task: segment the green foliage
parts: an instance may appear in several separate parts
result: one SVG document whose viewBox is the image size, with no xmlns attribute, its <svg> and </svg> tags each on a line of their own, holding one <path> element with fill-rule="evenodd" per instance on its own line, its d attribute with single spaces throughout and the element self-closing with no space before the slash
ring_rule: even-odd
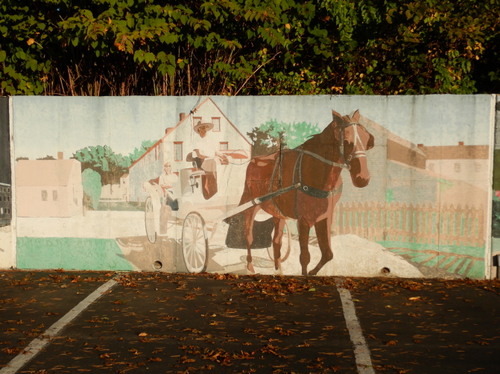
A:
<svg viewBox="0 0 500 374">
<path fill-rule="evenodd" d="M 290 124 L 274 120 L 270 120 L 258 127 L 254 127 L 251 132 L 247 133 L 252 143 L 252 155 L 255 156 L 269 154 L 285 148 L 292 149 L 302 144 L 313 135 L 319 133 L 320 129 L 318 125 L 314 125 L 304 122 Z"/>
<path fill-rule="evenodd" d="M 129 157 L 126 157 L 120 154 L 116 154 L 109 146 L 102 146 L 89 146 L 79 150 L 74 153 L 73 157 L 82 163 L 82 169 L 91 169 L 99 173 L 103 185 L 119 183 L 119 179 L 127 170 L 131 163 Z"/>
<path fill-rule="evenodd" d="M 82 169 L 89 169 L 93 170 L 99 174 L 102 185 L 119 183 L 120 177 L 128 171 L 128 167 L 135 161 L 141 157 L 151 146 L 155 144 L 155 141 L 148 140 L 142 142 L 140 147 L 136 147 L 127 157 L 115 152 L 108 146 L 89 146 L 76 151 L 73 155 L 73 157 L 82 163 Z"/>
<path fill-rule="evenodd" d="M 73 95 L 135 95 L 342 94 L 398 94 L 498 92 L 500 79 L 498 64 L 498 2 L 494 0 L 463 0 L 458 7 L 454 0 L 379 1 L 375 0 L 321 0 L 317 2 L 240 0 L 166 2 L 158 0 L 3 0 L 0 5 L 0 95 L 26 94 Z"/>
<path fill-rule="evenodd" d="M 156 141 L 155 141 L 147 140 L 149 141 L 144 141 L 142 142 L 140 147 L 138 149 L 137 147 L 128 155 L 129 161 L 130 159 L 130 164 L 134 162 L 140 158 L 146 151 L 156 143 Z"/>
<path fill-rule="evenodd" d="M 85 201 L 89 201 L 90 207 L 96 210 L 98 206 L 102 190 L 101 177 L 99 173 L 92 169 L 88 168 L 83 170 L 82 175 L 82 182 L 84 194 L 87 198 L 86 197 Z"/>
</svg>

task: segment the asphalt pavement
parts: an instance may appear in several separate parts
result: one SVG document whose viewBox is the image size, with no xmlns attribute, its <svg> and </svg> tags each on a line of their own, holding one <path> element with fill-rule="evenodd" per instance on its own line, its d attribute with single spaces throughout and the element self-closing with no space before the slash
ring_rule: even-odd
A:
<svg viewBox="0 0 500 374">
<path fill-rule="evenodd" d="M 500 281 L 377 278 L 244 276 L 216 274 L 193 274 L 36 271 L 2 271 L 0 275 L 0 373 L 261 373 L 454 373 L 500 373 Z"/>
</svg>

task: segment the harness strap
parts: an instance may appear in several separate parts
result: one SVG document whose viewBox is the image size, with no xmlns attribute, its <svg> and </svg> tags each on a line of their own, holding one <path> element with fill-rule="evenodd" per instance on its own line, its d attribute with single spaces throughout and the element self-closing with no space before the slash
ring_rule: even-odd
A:
<svg viewBox="0 0 500 374">
<path fill-rule="evenodd" d="M 338 193 L 342 192 L 342 185 L 329 191 L 322 190 L 302 183 L 302 167 L 303 155 L 306 154 L 311 156 L 331 166 L 336 166 L 343 167 L 343 165 L 326 159 L 312 152 L 306 150 L 300 149 L 295 149 L 299 154 L 296 161 L 294 169 L 293 181 L 299 183 L 299 190 L 308 195 L 312 197 L 319 198 L 327 198 Z M 298 180 L 297 182 L 296 175 L 298 173 Z"/>
<path fill-rule="evenodd" d="M 325 158 L 315 153 L 299 148 L 297 148 L 294 150 L 303 154 L 306 154 L 322 162 L 331 166 L 344 168 L 346 169 L 350 169 L 350 167 L 348 164 L 344 163 L 343 164 L 332 161 Z"/>
<path fill-rule="evenodd" d="M 337 188 L 332 189 L 334 190 L 329 191 L 325 191 L 311 186 L 305 185 L 300 185 L 299 189 L 303 192 L 310 196 L 318 198 L 328 198 L 328 197 L 336 195 L 342 192 L 343 184 L 342 184 Z"/>
</svg>

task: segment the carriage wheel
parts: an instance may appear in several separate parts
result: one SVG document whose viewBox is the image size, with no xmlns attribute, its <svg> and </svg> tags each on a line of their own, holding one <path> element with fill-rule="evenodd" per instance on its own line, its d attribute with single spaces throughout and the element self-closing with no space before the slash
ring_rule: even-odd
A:
<svg viewBox="0 0 500 374">
<path fill-rule="evenodd" d="M 208 258 L 208 239 L 206 233 L 204 220 L 198 212 L 191 212 L 185 218 L 182 231 L 182 251 L 185 264 L 188 271 L 194 273 L 202 272 L 206 270 Z"/>
<path fill-rule="evenodd" d="M 282 263 L 287 260 L 290 254 L 291 250 L 291 233 L 287 222 L 285 222 L 285 225 L 283 229 L 283 233 L 281 251 L 282 251 L 281 262 Z M 273 247 L 271 244 L 271 246 L 267 248 L 268 254 L 268 255 L 273 262 L 274 260 L 274 256 Z M 283 255 L 283 249 L 285 249 L 285 253 Z"/>
<path fill-rule="evenodd" d="M 145 224 L 146 234 L 149 242 L 154 244 L 156 242 L 157 238 L 157 234 L 155 226 L 155 216 L 152 199 L 151 197 L 148 197 L 145 202 Z"/>
</svg>

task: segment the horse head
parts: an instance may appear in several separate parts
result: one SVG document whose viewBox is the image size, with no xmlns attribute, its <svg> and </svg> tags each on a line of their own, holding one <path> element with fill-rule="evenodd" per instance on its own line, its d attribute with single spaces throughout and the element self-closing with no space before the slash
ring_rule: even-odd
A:
<svg viewBox="0 0 500 374">
<path fill-rule="evenodd" d="M 353 185 L 360 188 L 367 186 L 370 180 L 370 175 L 367 164 L 366 151 L 374 147 L 374 137 L 359 123 L 360 117 L 359 109 L 349 115 L 343 116 L 333 110 L 332 113 L 335 125 L 335 137 L 339 146 L 339 151 L 344 163 L 348 165 Z"/>
</svg>

